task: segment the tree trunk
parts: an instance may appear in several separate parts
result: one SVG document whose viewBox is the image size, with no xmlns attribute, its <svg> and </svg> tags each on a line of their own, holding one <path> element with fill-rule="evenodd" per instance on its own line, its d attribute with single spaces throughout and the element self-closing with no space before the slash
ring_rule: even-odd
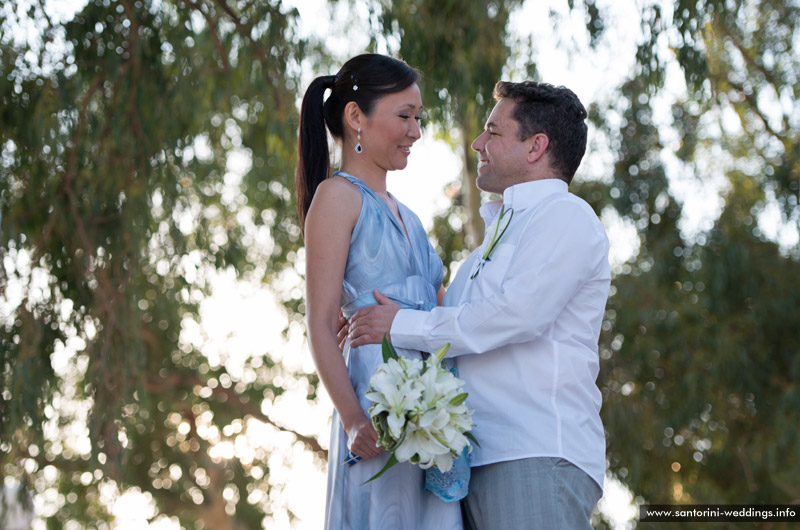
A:
<svg viewBox="0 0 800 530">
<path fill-rule="evenodd" d="M 466 233 L 465 242 L 469 249 L 474 249 L 482 242 L 484 233 L 484 222 L 480 215 L 481 197 L 480 192 L 475 183 L 477 171 L 476 153 L 471 149 L 471 144 L 477 133 L 474 123 L 474 105 L 468 105 L 466 113 L 462 117 L 460 125 L 462 136 L 463 167 L 462 172 L 462 189 L 464 204 L 467 216 L 465 227 Z"/>
</svg>

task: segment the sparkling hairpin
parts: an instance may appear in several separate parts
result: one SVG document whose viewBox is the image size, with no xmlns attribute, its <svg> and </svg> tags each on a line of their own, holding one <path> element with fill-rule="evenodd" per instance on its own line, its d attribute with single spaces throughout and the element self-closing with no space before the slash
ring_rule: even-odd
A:
<svg viewBox="0 0 800 530">
<path fill-rule="evenodd" d="M 357 81 L 356 80 L 354 74 L 351 74 L 351 78 L 353 82 L 353 91 L 357 91 L 358 89 Z"/>
</svg>

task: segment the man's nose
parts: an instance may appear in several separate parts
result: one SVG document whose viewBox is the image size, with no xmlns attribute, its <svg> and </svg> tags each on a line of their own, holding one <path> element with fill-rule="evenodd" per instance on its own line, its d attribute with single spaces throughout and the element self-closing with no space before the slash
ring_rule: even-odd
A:
<svg viewBox="0 0 800 530">
<path fill-rule="evenodd" d="M 479 152 L 483 150 L 485 143 L 485 137 L 486 133 L 485 131 L 477 137 L 472 141 L 471 147 L 474 151 Z"/>
</svg>

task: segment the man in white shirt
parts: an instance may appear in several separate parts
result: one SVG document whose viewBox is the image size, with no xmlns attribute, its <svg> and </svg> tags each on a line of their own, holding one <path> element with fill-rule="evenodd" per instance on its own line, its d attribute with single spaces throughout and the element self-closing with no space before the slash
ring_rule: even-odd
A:
<svg viewBox="0 0 800 530">
<path fill-rule="evenodd" d="M 471 146 L 479 155 L 477 184 L 480 189 L 502 195 L 503 199 L 486 203 L 480 208 L 487 225 L 484 243 L 463 262 L 441 306 L 429 312 L 401 309 L 376 292 L 380 305 L 361 309 L 349 322 L 352 346 L 379 342 L 387 331 L 393 345 L 431 352 L 450 342 L 449 356 L 458 356 L 459 377 L 464 379 L 474 423 L 473 433 L 481 445 L 472 450 L 470 492 L 463 505 L 467 529 L 591 529 L 590 517 L 602 493 L 605 465 L 605 436 L 600 416 L 601 394 L 596 384 L 599 366 L 598 341 L 610 284 L 607 237 L 601 221 L 586 202 L 567 191 L 586 149 L 586 111 L 574 93 L 565 88 L 534 82 L 515 83 L 499 82 L 493 91 L 497 102 L 482 133 Z"/>
</svg>

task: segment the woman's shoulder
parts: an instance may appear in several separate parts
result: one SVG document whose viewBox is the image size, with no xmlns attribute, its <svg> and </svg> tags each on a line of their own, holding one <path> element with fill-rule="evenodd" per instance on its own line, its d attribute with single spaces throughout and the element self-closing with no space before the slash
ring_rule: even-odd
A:
<svg viewBox="0 0 800 530">
<path fill-rule="evenodd" d="M 319 184 L 315 192 L 312 202 L 312 208 L 315 203 L 329 203 L 340 207 L 355 204 L 360 204 L 361 200 L 361 194 L 356 185 L 353 184 L 341 177 L 334 176 L 326 179 Z"/>
<path fill-rule="evenodd" d="M 320 183 L 315 192 L 309 211 L 309 216 L 314 219 L 319 213 L 328 222 L 333 220 L 344 221 L 348 224 L 354 226 L 359 216 L 361 207 L 361 193 L 355 185 L 340 177 L 330 177 Z"/>
<path fill-rule="evenodd" d="M 361 194 L 357 186 L 341 176 L 332 176 L 320 183 L 315 193 L 315 198 L 319 196 L 328 200 L 336 200 L 355 201 L 360 202 Z"/>
</svg>

